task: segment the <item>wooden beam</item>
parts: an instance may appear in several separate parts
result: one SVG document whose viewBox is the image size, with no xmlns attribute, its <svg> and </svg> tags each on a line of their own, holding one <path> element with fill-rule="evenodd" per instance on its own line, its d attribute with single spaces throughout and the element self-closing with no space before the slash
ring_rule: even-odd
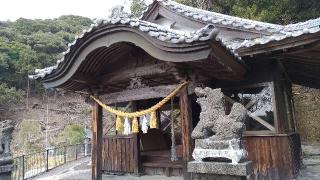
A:
<svg viewBox="0 0 320 180">
<path fill-rule="evenodd" d="M 192 153 L 194 145 L 193 146 L 193 141 L 191 137 L 191 133 L 193 128 L 192 121 L 192 113 L 191 104 L 190 100 L 188 96 L 188 90 L 186 87 L 181 90 L 180 95 L 179 101 L 180 107 L 181 126 L 182 142 L 183 163 L 183 174 L 184 180 L 188 180 L 191 179 L 191 173 L 188 173 L 187 168 L 187 164 L 192 158 Z"/>
<path fill-rule="evenodd" d="M 166 97 L 171 91 L 175 89 L 178 85 L 167 85 L 163 86 L 150 87 L 135 89 L 129 90 L 125 90 L 121 92 L 119 92 L 107 94 L 100 96 L 102 101 L 108 104 L 110 104 L 124 102 L 149 99 L 160 98 Z M 190 90 L 189 92 L 192 93 L 192 87 L 188 86 Z"/>
<path fill-rule="evenodd" d="M 289 49 L 294 48 L 300 46 L 304 46 L 310 44 L 319 43 L 319 33 L 314 33 L 316 34 L 306 34 L 299 37 L 293 37 L 289 38 L 279 41 L 275 41 L 268 43 L 264 45 L 256 45 L 252 47 L 248 48 L 241 48 L 237 50 L 238 53 L 241 57 L 266 53 L 267 52 L 271 52 L 278 51 L 284 49 Z M 283 53 L 283 51 L 280 52 Z"/>
<path fill-rule="evenodd" d="M 92 108 L 92 180 L 102 180 L 102 142 L 103 144 L 102 137 L 102 125 L 103 127 L 102 118 L 102 108 L 98 103 L 94 102 Z"/>
<path fill-rule="evenodd" d="M 267 128 L 272 131 L 276 131 L 275 130 L 274 126 L 273 126 L 261 118 L 257 116 L 255 116 L 251 113 L 247 113 L 249 117 L 253 118 L 255 120 Z"/>
<path fill-rule="evenodd" d="M 160 113 L 160 115 L 164 116 L 164 118 L 165 120 L 161 122 L 161 130 L 165 131 L 171 124 L 171 117 L 167 116 L 166 114 L 161 111 L 159 111 Z M 175 119 L 180 116 L 180 113 L 178 113 L 178 115 L 177 113 L 173 119 Z"/>
<path fill-rule="evenodd" d="M 277 121 L 273 121 L 275 122 L 276 132 L 279 133 L 284 133 L 288 132 L 289 128 L 289 121 L 287 112 L 287 108 L 285 103 L 284 92 L 285 89 L 284 88 L 286 82 L 284 82 L 285 76 L 284 78 L 280 70 L 279 66 L 277 66 L 276 71 L 274 75 L 273 88 L 273 92 L 275 108 L 274 109 L 275 113 L 274 114 L 276 118 L 277 116 Z"/>
<path fill-rule="evenodd" d="M 292 81 L 287 71 L 287 70 L 283 64 L 281 60 L 277 59 L 279 60 L 277 60 L 278 66 L 280 69 L 284 74 L 286 79 L 291 83 Z"/>
<path fill-rule="evenodd" d="M 318 50 L 316 49 L 320 48 L 320 46 L 319 42 L 314 42 L 316 43 L 313 43 L 306 45 L 299 46 L 295 48 L 290 49 L 289 51 L 285 52 L 286 56 L 288 54 L 299 54 L 308 52 L 307 53 L 309 52 L 307 51 Z"/>
<path fill-rule="evenodd" d="M 302 56 L 294 55 L 287 55 L 283 57 L 279 56 L 275 56 L 278 58 L 282 58 L 284 62 L 285 61 L 288 62 L 288 61 L 290 62 L 303 63 L 308 65 L 312 65 L 313 64 L 318 65 L 320 64 L 320 60 L 319 56 L 309 56 L 307 53 L 305 56 L 301 55 Z"/>
<path fill-rule="evenodd" d="M 251 136 L 268 136 L 275 135 L 276 133 L 275 131 L 263 130 L 260 130 L 256 131 L 244 131 L 242 135 L 242 137 Z"/>
<path fill-rule="evenodd" d="M 267 128 L 272 131 L 276 131 L 275 130 L 274 126 L 273 126 L 261 118 L 252 114 L 248 109 L 249 108 L 257 101 L 251 101 L 244 107 L 248 110 L 247 111 L 248 116 L 252 118 Z M 232 103 L 233 103 L 237 102 L 235 101 L 231 98 L 227 96 L 223 96 L 227 99 L 226 100 Z"/>
<path fill-rule="evenodd" d="M 164 75 L 170 73 L 177 72 L 176 68 L 172 66 L 165 63 L 159 63 L 161 64 L 156 64 L 145 66 L 128 69 L 124 69 L 124 70 L 120 72 L 118 71 L 116 72 L 103 75 L 101 79 L 101 83 L 104 85 L 121 81 L 126 81 L 131 78 L 135 77 L 154 76 Z"/>
<path fill-rule="evenodd" d="M 116 122 L 116 115 L 111 113 L 111 115 L 114 119 L 114 121 L 108 128 L 108 126 L 107 124 L 104 128 L 105 132 L 104 130 L 105 133 L 103 134 L 107 135 L 108 133 L 111 129 L 111 128 L 115 126 Z M 131 107 L 132 103 L 132 102 L 129 102 L 126 106 L 123 111 L 126 111 Z"/>
<path fill-rule="evenodd" d="M 230 54 L 222 47 L 220 43 L 216 42 L 211 43 L 212 49 L 211 55 L 218 61 L 231 69 L 230 73 L 234 75 L 236 79 L 243 79 L 245 74 L 247 70 L 246 67 L 238 62 L 237 63 L 237 59 Z"/>
<path fill-rule="evenodd" d="M 251 107 L 257 103 L 257 100 L 255 99 L 253 99 L 249 101 L 245 106 L 246 109 L 250 109 Z M 230 99 L 231 99 L 231 98 L 230 97 Z"/>
<path fill-rule="evenodd" d="M 277 111 L 279 111 L 279 107 L 278 109 L 279 103 L 277 101 L 278 97 L 277 99 L 276 95 L 278 87 L 277 83 L 274 80 L 272 83 L 272 103 L 274 114 L 274 124 L 275 128 L 277 131 L 277 133 L 282 133 L 282 129 L 284 128 L 281 127 L 280 118 L 279 114 L 281 114 Z"/>
</svg>

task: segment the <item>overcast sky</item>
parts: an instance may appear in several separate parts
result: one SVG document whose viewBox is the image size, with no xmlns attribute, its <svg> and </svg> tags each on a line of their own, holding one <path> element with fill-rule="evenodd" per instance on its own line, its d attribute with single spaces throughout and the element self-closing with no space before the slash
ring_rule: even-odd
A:
<svg viewBox="0 0 320 180">
<path fill-rule="evenodd" d="M 107 17 L 109 12 L 110 8 L 116 5 L 123 4 L 129 9 L 129 0 L 0 0 L 0 20 L 3 21 L 9 20 L 13 21 L 21 17 L 31 19 L 41 19 L 56 18 L 62 15 L 70 15 L 70 14 L 83 16 L 91 18 L 103 18 Z"/>
</svg>

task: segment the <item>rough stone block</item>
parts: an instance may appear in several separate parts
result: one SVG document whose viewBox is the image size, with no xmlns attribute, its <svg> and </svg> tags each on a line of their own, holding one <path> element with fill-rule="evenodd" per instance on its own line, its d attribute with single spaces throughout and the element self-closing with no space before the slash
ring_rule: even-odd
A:
<svg viewBox="0 0 320 180">
<path fill-rule="evenodd" d="M 203 162 L 193 161 L 188 163 L 188 172 L 197 173 L 209 174 L 218 175 L 222 175 L 241 176 L 245 176 L 245 177 L 252 174 L 253 172 L 253 164 L 251 161 L 241 162 L 243 163 L 234 164 L 222 162 Z"/>
</svg>

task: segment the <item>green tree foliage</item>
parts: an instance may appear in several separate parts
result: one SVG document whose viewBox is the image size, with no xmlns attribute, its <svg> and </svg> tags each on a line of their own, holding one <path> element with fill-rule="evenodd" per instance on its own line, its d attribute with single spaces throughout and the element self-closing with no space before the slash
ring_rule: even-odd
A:
<svg viewBox="0 0 320 180">
<path fill-rule="evenodd" d="M 67 125 L 64 129 L 60 134 L 59 136 L 61 143 L 68 144 L 68 145 L 72 145 L 85 142 L 84 141 L 85 135 L 85 129 L 81 125 L 74 123 L 70 123 L 72 124 Z"/>
<path fill-rule="evenodd" d="M 308 20 L 306 19 L 316 18 L 320 16 L 320 0 L 175 0 L 178 2 L 191 6 L 207 10 L 240 17 L 256 20 L 273 23 L 284 24 L 293 23 Z"/>
<path fill-rule="evenodd" d="M 15 96 L 3 97 L 3 92 L 15 92 L 19 95 L 21 91 L 14 91 L 14 89 L 26 90 L 27 84 L 27 75 L 34 73 L 34 69 L 42 68 L 53 65 L 57 59 L 61 58 L 61 53 L 66 50 L 67 44 L 73 41 L 76 34 L 79 34 L 92 23 L 92 20 L 88 18 L 70 15 L 68 16 L 62 16 L 56 19 L 37 20 L 33 20 L 21 18 L 13 22 L 7 21 L 0 22 L 0 92 L 1 99 L 19 97 L 21 96 Z M 39 87 L 37 84 L 33 87 Z M 0 107 L 3 102 L 0 101 Z"/>
<path fill-rule="evenodd" d="M 6 84 L 2 83 L 0 83 L 0 107 L 4 105 L 10 105 L 17 102 L 22 99 L 24 92 L 20 90 L 16 90 L 16 88 L 14 87 L 9 88 Z"/>
<path fill-rule="evenodd" d="M 139 16 L 143 13 L 141 12 L 147 8 L 147 6 L 145 0 L 132 0 L 131 3 L 131 8 L 130 6 L 131 12 L 131 14 L 135 17 L 141 17 Z"/>
</svg>

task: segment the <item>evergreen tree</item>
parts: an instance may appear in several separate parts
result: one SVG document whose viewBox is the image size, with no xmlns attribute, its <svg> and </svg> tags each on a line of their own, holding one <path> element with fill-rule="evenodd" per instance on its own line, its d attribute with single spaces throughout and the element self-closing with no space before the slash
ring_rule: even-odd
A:
<svg viewBox="0 0 320 180">
<path fill-rule="evenodd" d="M 140 17 L 141 13 L 142 15 L 143 9 L 144 11 L 147 7 L 145 0 L 132 0 L 131 3 L 130 10 L 131 8 L 131 13 L 133 17 Z"/>
<path fill-rule="evenodd" d="M 207 10 L 221 13 L 240 17 L 272 23 L 285 24 L 293 23 L 319 17 L 320 15 L 320 0 L 175 0 L 178 2 L 191 6 Z"/>
<path fill-rule="evenodd" d="M 27 87 L 27 75 L 34 73 L 34 69 L 42 68 L 53 65 L 55 64 L 57 59 L 61 58 L 61 53 L 66 50 L 67 44 L 73 41 L 76 34 L 80 34 L 84 28 L 87 28 L 92 22 L 92 20 L 88 18 L 70 15 L 68 16 L 62 16 L 56 19 L 37 20 L 33 20 L 21 18 L 13 22 L 7 21 L 0 21 L 0 107 L 8 106 L 17 100 L 21 99 Z"/>
</svg>

